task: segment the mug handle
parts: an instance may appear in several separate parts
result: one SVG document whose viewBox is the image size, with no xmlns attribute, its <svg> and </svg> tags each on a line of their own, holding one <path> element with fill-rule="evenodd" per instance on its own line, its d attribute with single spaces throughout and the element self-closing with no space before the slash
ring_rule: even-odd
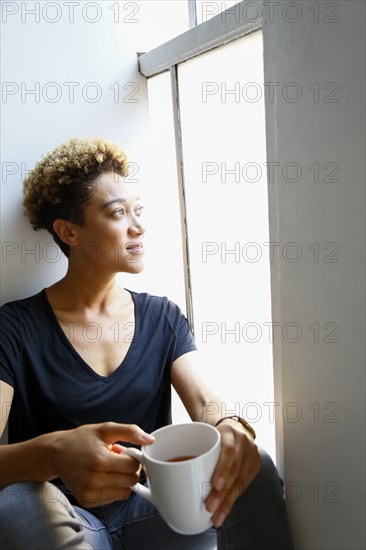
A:
<svg viewBox="0 0 366 550">
<path fill-rule="evenodd" d="M 150 489 L 139 483 L 136 484 L 129 487 L 136 493 L 140 495 L 155 505 Z M 144 465 L 144 460 L 143 453 L 138 449 L 131 447 L 127 447 L 129 448 L 124 449 L 123 454 L 133 457 L 143 465 Z"/>
</svg>

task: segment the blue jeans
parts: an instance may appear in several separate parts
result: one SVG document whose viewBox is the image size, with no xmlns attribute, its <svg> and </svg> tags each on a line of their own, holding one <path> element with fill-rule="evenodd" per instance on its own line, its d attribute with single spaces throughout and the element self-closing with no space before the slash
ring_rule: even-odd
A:
<svg viewBox="0 0 366 550">
<path fill-rule="evenodd" d="M 293 550 L 293 545 L 283 495 L 283 484 L 271 459 L 267 453 L 261 450 L 262 462 L 261 470 L 244 494 L 237 499 L 223 526 L 218 529 L 212 528 L 200 535 L 188 536 L 177 534 L 166 525 L 153 505 L 134 493 L 125 501 L 117 501 L 108 505 L 87 510 L 72 505 L 63 493 L 51 483 L 22 482 L 10 485 L 0 492 L 0 548 L 6 550 L 55 550 L 62 549 L 87 550 L 107 550 L 111 549 L 140 550 Z"/>
</svg>

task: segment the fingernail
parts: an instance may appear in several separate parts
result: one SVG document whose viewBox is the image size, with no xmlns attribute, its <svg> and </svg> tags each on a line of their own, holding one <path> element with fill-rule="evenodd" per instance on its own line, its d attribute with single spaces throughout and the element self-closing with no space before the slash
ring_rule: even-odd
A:
<svg viewBox="0 0 366 550">
<path fill-rule="evenodd" d="M 146 442 L 152 443 L 155 439 L 154 437 L 149 434 L 145 433 L 142 433 L 140 437 L 141 441 L 148 443 Z"/>
<path fill-rule="evenodd" d="M 217 518 L 215 522 L 216 527 L 221 527 L 224 522 L 226 517 L 224 513 L 220 513 Z"/>
<path fill-rule="evenodd" d="M 214 513 L 217 509 L 219 507 L 220 501 L 218 498 L 214 498 L 209 504 L 208 506 L 208 510 L 212 513 Z"/>
</svg>

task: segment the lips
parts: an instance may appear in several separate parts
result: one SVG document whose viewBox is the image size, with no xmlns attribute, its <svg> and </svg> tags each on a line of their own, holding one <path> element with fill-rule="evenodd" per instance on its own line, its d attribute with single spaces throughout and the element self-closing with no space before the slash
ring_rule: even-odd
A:
<svg viewBox="0 0 366 550">
<path fill-rule="evenodd" d="M 132 253 L 140 253 L 144 252 L 143 244 L 140 242 L 136 242 L 138 243 L 130 243 L 127 245 L 126 245 L 125 249 Z"/>
</svg>

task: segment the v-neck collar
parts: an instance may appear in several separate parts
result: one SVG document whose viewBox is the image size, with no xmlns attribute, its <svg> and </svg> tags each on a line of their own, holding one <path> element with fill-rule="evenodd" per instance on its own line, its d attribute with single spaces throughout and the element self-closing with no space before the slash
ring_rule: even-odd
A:
<svg viewBox="0 0 366 550">
<path fill-rule="evenodd" d="M 66 347 L 80 365 L 90 374 L 96 379 L 100 381 L 109 382 L 116 376 L 118 375 L 119 371 L 127 365 L 138 340 L 140 329 L 140 318 L 137 297 L 135 292 L 125 289 L 131 296 L 134 303 L 134 335 L 126 354 L 119 366 L 108 376 L 103 376 L 96 372 L 82 357 L 73 346 L 63 330 L 48 299 L 46 292 L 46 287 L 40 293 L 46 310 L 55 329 L 58 335 Z"/>
</svg>

